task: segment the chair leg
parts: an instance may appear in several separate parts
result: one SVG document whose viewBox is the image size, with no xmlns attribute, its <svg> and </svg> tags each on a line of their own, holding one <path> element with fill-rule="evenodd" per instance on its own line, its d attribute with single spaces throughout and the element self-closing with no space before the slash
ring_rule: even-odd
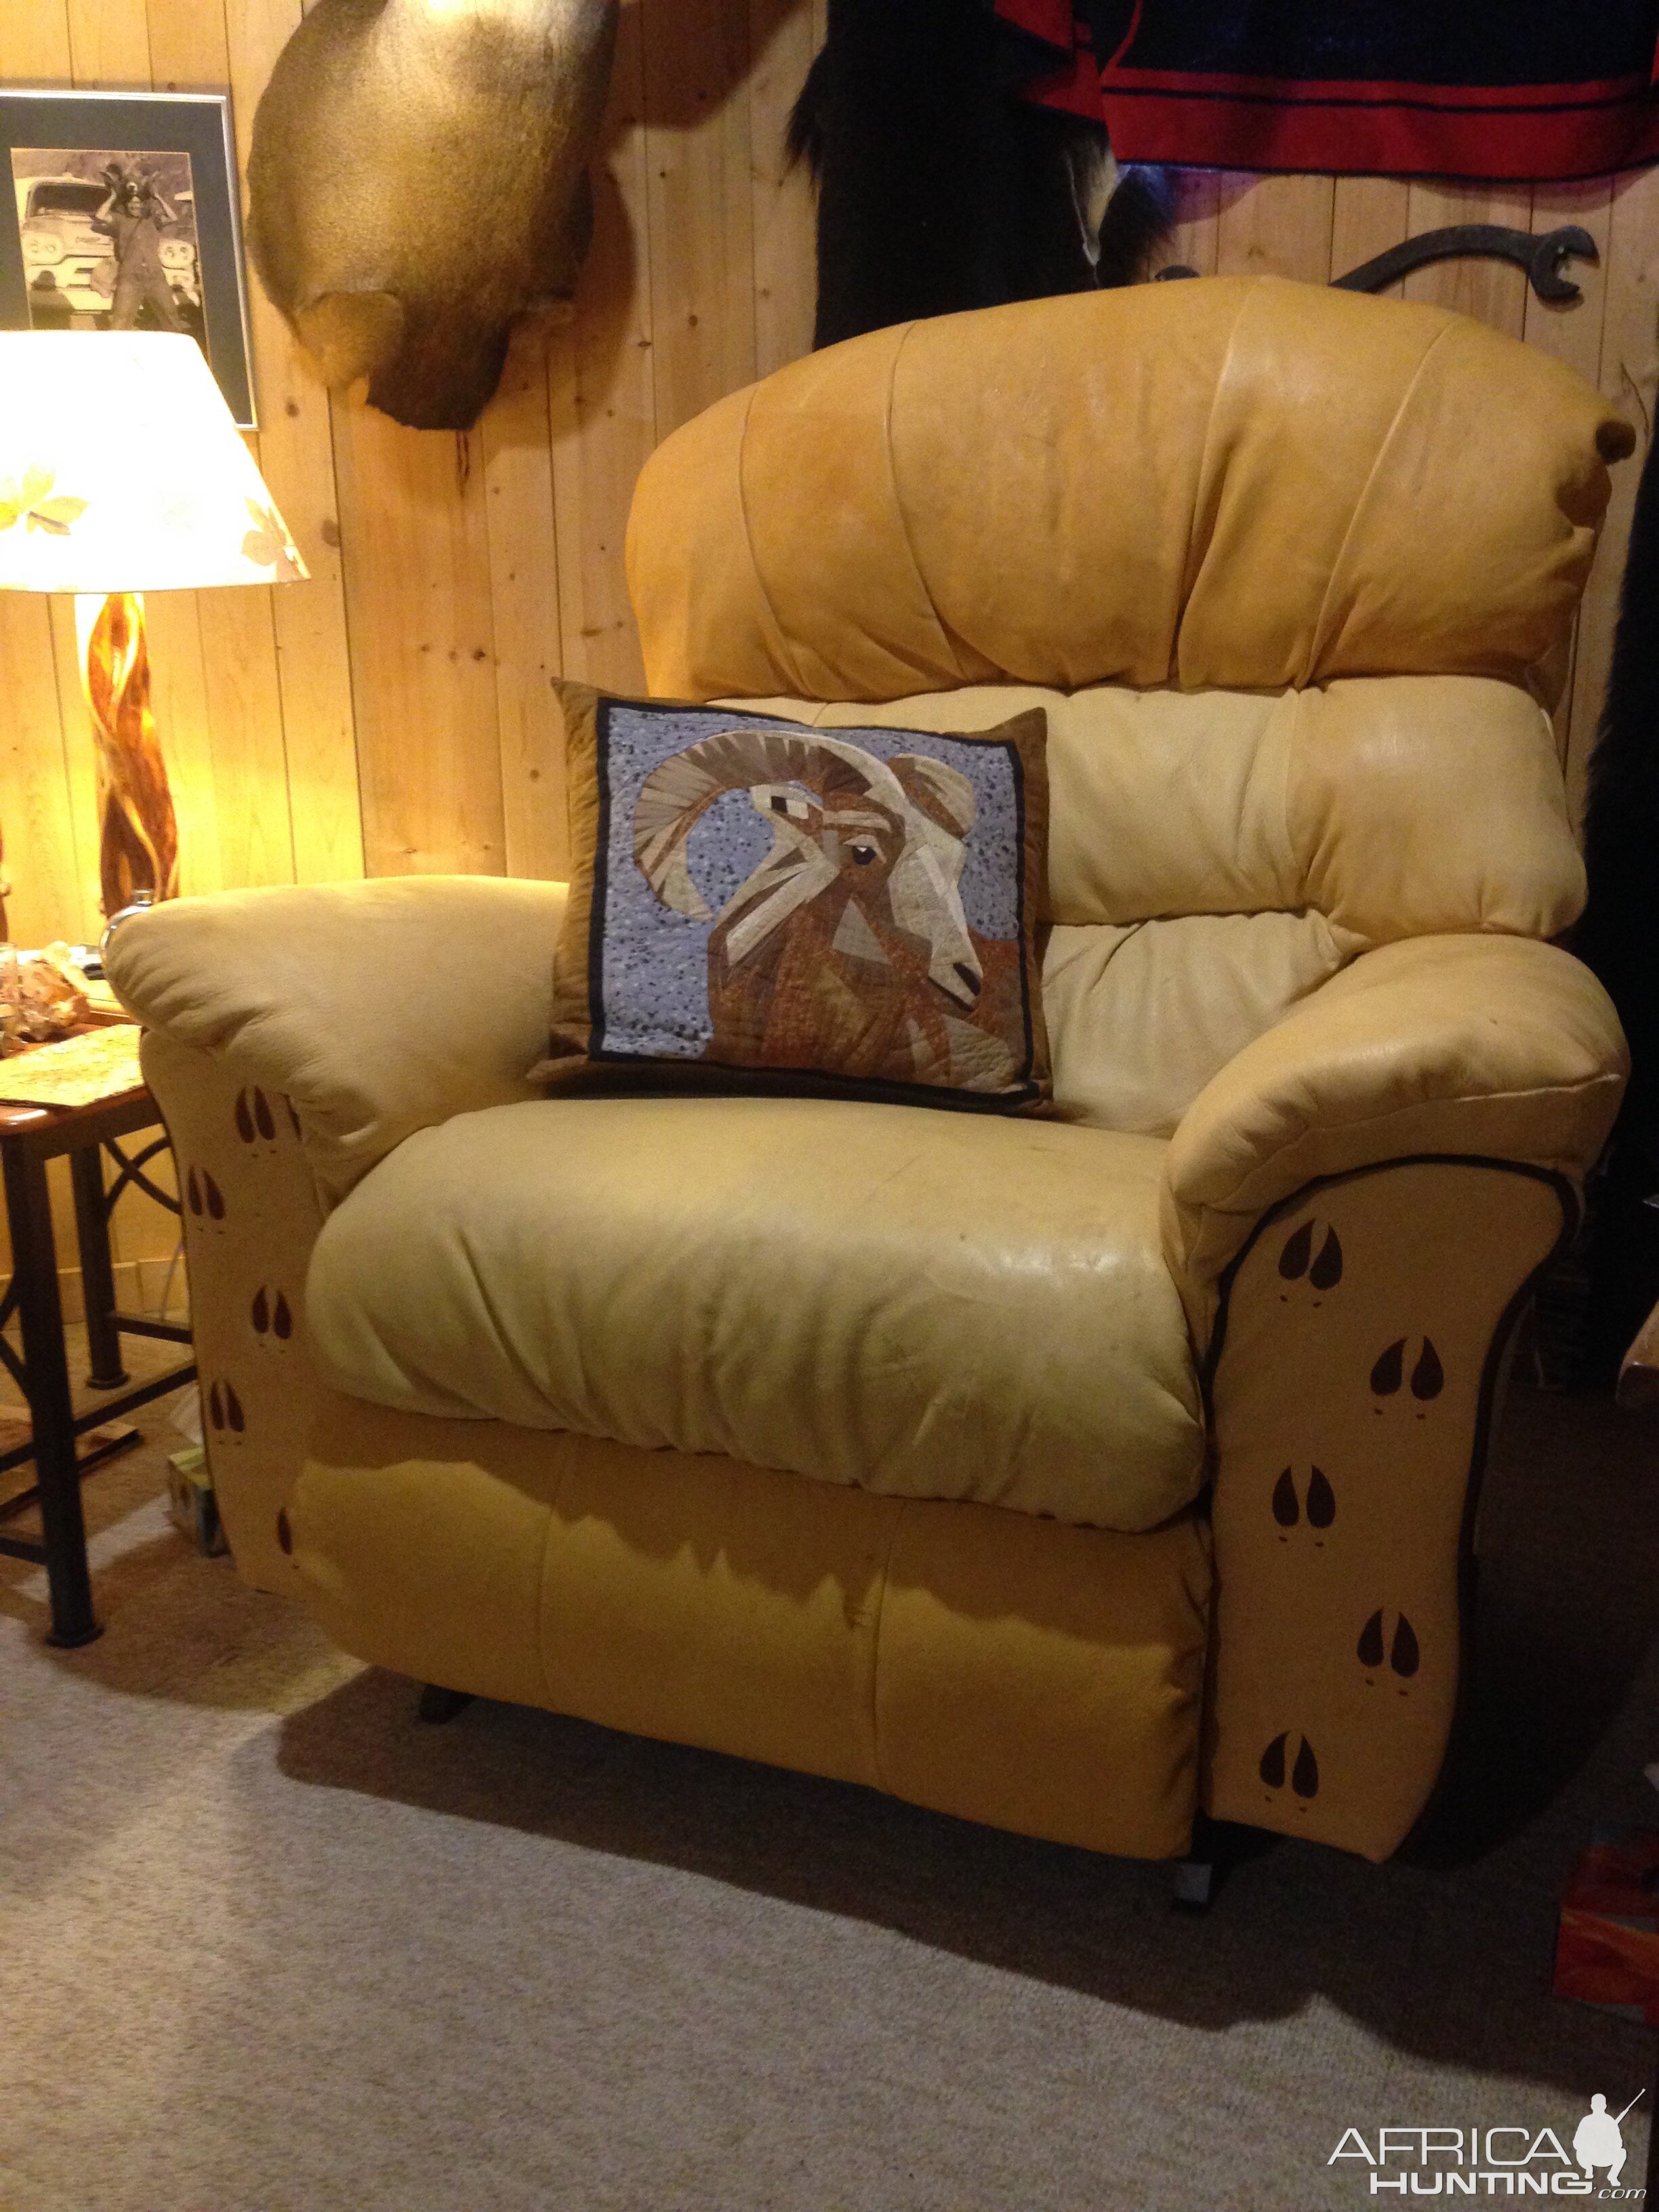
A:
<svg viewBox="0 0 1659 2212">
<path fill-rule="evenodd" d="M 1176 1910 L 1197 1915 L 1208 1911 L 1224 1872 L 1218 1826 L 1202 1810 L 1194 1814 L 1188 1854 L 1173 1863 L 1170 1905 Z"/>
<path fill-rule="evenodd" d="M 422 1686 L 417 1703 L 417 1717 L 422 1723 L 436 1725 L 452 1722 L 473 1700 L 473 1693 L 461 1692 L 431 1684 Z"/>
</svg>

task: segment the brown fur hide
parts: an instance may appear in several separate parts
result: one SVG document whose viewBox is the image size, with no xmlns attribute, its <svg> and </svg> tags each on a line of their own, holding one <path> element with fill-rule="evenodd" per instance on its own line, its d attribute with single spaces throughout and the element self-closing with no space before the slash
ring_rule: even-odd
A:
<svg viewBox="0 0 1659 2212">
<path fill-rule="evenodd" d="M 592 230 L 588 167 L 603 118 L 619 0 L 319 0 L 280 55 L 256 116 L 249 174 L 251 250 L 267 291 L 332 386 L 368 374 L 369 402 L 411 428 L 468 428 L 498 383 L 511 323 L 526 309 L 570 298 Z"/>
</svg>

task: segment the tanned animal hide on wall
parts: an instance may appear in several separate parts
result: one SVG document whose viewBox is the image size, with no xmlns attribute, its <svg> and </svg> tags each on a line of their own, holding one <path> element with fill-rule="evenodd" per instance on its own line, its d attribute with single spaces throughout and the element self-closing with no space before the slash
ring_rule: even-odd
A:
<svg viewBox="0 0 1659 2212">
<path fill-rule="evenodd" d="M 249 176 L 251 249 L 265 288 L 331 385 L 368 375 L 370 404 L 413 428 L 467 428 L 499 381 L 511 321 L 527 308 L 570 298 L 592 228 L 588 169 L 605 104 L 619 0 L 319 0 L 281 53 L 255 118 Z"/>
<path fill-rule="evenodd" d="M 1098 124 L 1020 100 L 1017 90 L 1023 58 L 1018 42 L 983 0 L 830 0 L 826 43 L 812 67 L 791 121 L 791 150 L 809 161 L 818 182 L 817 346 L 916 317 L 1135 281 L 1169 222 L 1157 173 L 1117 173 Z"/>
</svg>

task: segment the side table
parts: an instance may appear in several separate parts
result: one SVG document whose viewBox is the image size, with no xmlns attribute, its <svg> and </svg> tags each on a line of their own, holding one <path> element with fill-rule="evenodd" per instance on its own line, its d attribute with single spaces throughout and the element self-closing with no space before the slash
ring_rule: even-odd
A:
<svg viewBox="0 0 1659 2212">
<path fill-rule="evenodd" d="M 115 1204 L 135 1184 L 176 1214 L 179 1206 L 144 1172 L 148 1163 L 168 1145 L 164 1133 L 129 1158 L 119 1139 L 160 1125 L 161 1112 L 143 1085 L 88 1105 L 71 1108 L 0 1106 L 0 1155 L 13 1259 L 12 1278 L 0 1302 L 0 1362 L 20 1388 L 31 1412 L 33 1439 L 0 1455 L 0 1473 L 33 1457 L 36 1485 L 0 1507 L 0 1522 L 38 1501 L 43 1540 L 0 1534 L 0 1553 L 46 1566 L 52 1620 L 46 1641 L 64 1648 L 85 1644 L 101 1632 L 93 1606 L 80 1488 L 81 1477 L 123 1446 L 107 1443 L 82 1456 L 78 1437 L 195 1378 L 193 1358 L 128 1389 L 120 1344 L 124 1334 L 189 1344 L 189 1328 L 117 1311 L 107 1225 Z M 90 1384 L 120 1393 L 77 1419 L 73 1409 L 46 1174 L 47 1161 L 64 1155 L 70 1161 L 88 1338 Z M 4 1334 L 15 1316 L 20 1327 L 21 1358 Z M 106 1188 L 105 1153 L 117 1170 Z"/>
</svg>

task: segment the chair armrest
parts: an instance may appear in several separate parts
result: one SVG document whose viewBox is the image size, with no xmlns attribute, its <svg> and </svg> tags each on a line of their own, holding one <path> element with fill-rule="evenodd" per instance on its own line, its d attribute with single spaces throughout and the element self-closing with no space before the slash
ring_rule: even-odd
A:
<svg viewBox="0 0 1659 2212">
<path fill-rule="evenodd" d="M 1626 1049 L 1611 1004 L 1589 973 L 1564 952 L 1531 939 L 1468 935 L 1398 942 L 1362 957 L 1235 1058 L 1194 1102 L 1170 1145 L 1164 1196 L 1165 1247 L 1206 1359 L 1213 1481 L 1211 1522 L 1218 1592 L 1202 1776 L 1205 1805 L 1217 1819 L 1247 1820 L 1382 1858 L 1396 1850 L 1427 1803 L 1445 1753 L 1462 1680 L 1464 1563 L 1509 1334 L 1530 1282 L 1572 1229 L 1577 1211 L 1571 1187 L 1603 1144 L 1623 1090 Z"/>
<path fill-rule="evenodd" d="M 121 1001 L 148 1026 L 184 1046 L 234 1060 L 239 1076 L 290 1098 L 324 1204 L 337 1202 L 370 1167 L 410 1133 L 464 1112 L 537 1095 L 526 1071 L 546 1053 L 550 1013 L 552 948 L 567 888 L 558 884 L 478 877 L 406 877 L 328 885 L 261 889 L 172 902 L 124 922 L 108 947 L 106 971 Z"/>
<path fill-rule="evenodd" d="M 1206 1340 L 1216 1307 L 1218 1279 L 1266 1211 L 1316 1179 L 1390 1160 L 1443 1154 L 1515 1162 L 1581 1176 L 1599 1154 L 1618 1109 L 1629 1061 L 1613 1003 L 1587 969 L 1561 950 L 1531 939 L 1462 934 L 1398 941 L 1361 957 L 1240 1053 L 1199 1094 L 1179 1124 L 1167 1159 L 1163 1215 L 1165 1253 L 1200 1345 Z"/>
</svg>

